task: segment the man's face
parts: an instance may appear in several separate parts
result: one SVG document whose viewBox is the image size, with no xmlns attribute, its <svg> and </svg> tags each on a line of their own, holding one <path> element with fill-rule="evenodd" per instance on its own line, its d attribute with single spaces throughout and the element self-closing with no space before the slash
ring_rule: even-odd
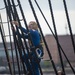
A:
<svg viewBox="0 0 75 75">
<path fill-rule="evenodd" d="M 28 29 L 33 29 L 33 24 L 31 23 L 29 23 Z"/>
</svg>

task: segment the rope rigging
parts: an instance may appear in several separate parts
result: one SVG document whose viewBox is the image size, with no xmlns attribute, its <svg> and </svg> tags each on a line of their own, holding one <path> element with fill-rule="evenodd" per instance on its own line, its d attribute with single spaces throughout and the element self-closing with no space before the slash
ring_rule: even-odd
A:
<svg viewBox="0 0 75 75">
<path fill-rule="evenodd" d="M 17 20 L 19 18 L 17 14 L 17 12 L 14 13 L 16 13 L 17 17 Z M 19 24 L 21 27 L 20 21 Z M 15 11 L 16 11 L 15 7 L 14 6 Z M 12 0 L 13 4 L 15 3 L 13 2 Z M 22 34 L 23 36 L 23 31 Z M 37 62 L 39 65 L 38 61 Z M 38 66 L 40 67 L 40 65 Z M 33 44 L 32 43 L 32 45 L 33 45 Z M 34 49 L 35 49 L 35 48 L 34 47 Z M 27 50 L 28 50 L 28 49 L 27 48 Z M 40 69 L 40 70 L 41 70 L 42 69 Z"/>
<path fill-rule="evenodd" d="M 57 31 L 54 18 L 53 11 L 52 7 L 51 0 L 47 0 L 49 1 L 49 4 L 51 15 L 53 23 L 54 30 L 56 38 L 57 45 L 59 54 L 61 65 L 63 73 L 65 75 L 65 71 L 63 63 L 62 57 L 59 45 L 59 39 L 58 41 Z"/>
<path fill-rule="evenodd" d="M 3 34 L 4 36 L 3 31 L 1 27 L 1 22 L 0 25 L 0 31 L 3 42 L 3 43 L 5 50 L 6 56 L 8 63 L 9 69 L 11 74 L 13 74 L 12 71 L 10 61 L 8 51 L 6 44 L 6 42 L 3 36 Z M 0 21 L 1 19 L 1 14 L 0 16 Z"/>
<path fill-rule="evenodd" d="M 0 9 L 1 10 L 3 10 L 7 8 L 5 7 L 1 8 Z M 18 5 L 19 4 L 15 5 L 17 8 Z M 11 6 L 13 6 L 12 4 Z"/>
<path fill-rule="evenodd" d="M 40 12 L 48 26 L 53 35 L 55 39 L 56 40 L 57 40 L 55 35 L 52 30 L 50 26 L 43 13 L 41 9 L 36 0 L 35 1 L 35 2 Z M 75 71 L 70 62 L 69 61 L 69 60 L 66 55 L 64 51 L 59 42 L 58 43 L 58 44 L 65 57 L 71 68 L 74 73 L 75 73 Z"/>
<path fill-rule="evenodd" d="M 68 12 L 66 2 L 67 1 L 63 0 L 64 7 L 67 20 L 70 33 L 72 42 L 73 50 L 74 48 L 74 54 L 75 52 L 75 44 L 72 31 L 71 25 Z"/>
<path fill-rule="evenodd" d="M 27 24 L 26 18 L 23 11 L 20 0 L 17 0 L 17 4 L 18 2 L 17 6 L 14 1 L 14 0 L 9 1 L 11 0 L 9 0 L 5 1 L 7 0 L 3 0 L 5 5 L 5 7 L 4 8 L 0 8 L 1 11 L 5 9 L 6 9 L 7 18 L 7 22 L 2 22 L 1 18 L 1 14 L 0 17 L 0 31 L 2 39 L 6 54 L 8 64 L 10 73 L 11 75 L 15 75 L 16 73 L 15 68 L 16 70 L 15 66 L 15 62 L 14 60 L 15 58 L 13 54 L 13 49 L 11 37 L 13 37 L 14 48 L 15 50 L 16 57 L 16 61 L 18 69 L 18 73 L 19 75 L 23 74 L 28 75 L 36 75 L 35 66 L 34 64 L 38 65 L 37 69 L 40 69 L 36 71 L 38 71 L 38 75 L 39 75 L 40 72 L 40 75 L 43 75 L 43 72 L 40 64 L 41 58 L 38 53 L 44 49 L 41 49 L 40 46 L 41 45 L 35 46 L 34 44 L 32 36 Z M 70 62 L 68 58 L 60 44 L 58 37 L 55 21 L 53 12 L 51 0 L 48 0 L 50 10 L 51 14 L 52 22 L 53 22 L 53 26 L 55 34 L 53 32 L 49 24 L 42 11 L 39 5 L 36 0 L 34 0 L 34 1 L 37 6 L 39 10 L 47 25 L 52 33 L 52 34 L 56 41 L 58 49 L 58 51 L 60 59 L 61 66 L 63 74 L 64 75 L 66 75 L 65 67 L 64 66 L 61 52 L 62 52 L 71 68 L 74 74 L 75 74 L 75 71 Z M 55 74 L 58 75 L 58 71 L 56 66 L 54 62 L 50 51 L 48 47 L 47 43 L 43 34 L 43 32 L 39 22 L 38 18 L 36 14 L 36 12 L 33 6 L 33 4 L 31 0 L 28 0 L 29 4 L 31 9 L 36 22 L 39 29 L 39 32 L 42 38 L 47 51 L 47 53 L 49 57 L 49 59 L 52 61 L 50 61 L 52 64 Z M 67 19 L 69 27 L 69 32 L 70 30 L 71 38 L 74 51 L 75 49 L 75 45 L 74 41 L 71 27 L 68 13 L 67 8 L 66 1 L 64 0 L 63 1 L 64 6 Z M 8 43 L 5 40 L 6 37 L 7 37 L 9 36 L 10 42 L 10 47 L 12 48 L 10 48 L 12 56 L 12 64 L 10 61 L 8 50 L 6 43 Z M 7 35 L 5 35 L 5 34 L 4 30 L 2 26 L 4 25 L 2 24 L 8 24 L 9 35 Z M 23 20 L 25 27 L 27 33 L 24 33 L 23 28 L 21 24 L 21 20 L 22 22 Z M 18 6 L 22 17 L 22 19 L 19 18 L 18 12 L 16 7 Z M 12 30 L 12 34 L 11 35 L 10 29 Z M 21 66 L 21 64 L 23 69 L 22 71 Z M 41 46 L 42 48 L 42 44 Z M 17 23 L 14 23 L 15 22 Z M 29 38 L 26 38 L 27 37 Z"/>
<path fill-rule="evenodd" d="M 43 34 L 39 23 L 34 9 L 30 0 L 29 1 L 30 5 L 32 10 L 37 23 L 41 33 L 43 39 L 48 52 L 48 53 L 50 60 L 52 60 L 52 61 L 51 61 L 54 69 L 56 74 L 57 75 L 57 72 L 54 62 L 53 62 L 51 54 L 48 47 Z"/>
</svg>

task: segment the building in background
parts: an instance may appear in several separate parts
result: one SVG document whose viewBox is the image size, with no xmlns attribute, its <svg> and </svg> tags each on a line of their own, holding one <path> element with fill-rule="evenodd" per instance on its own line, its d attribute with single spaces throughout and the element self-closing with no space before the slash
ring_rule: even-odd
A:
<svg viewBox="0 0 75 75">
<path fill-rule="evenodd" d="M 70 35 L 58 35 L 58 39 L 61 46 L 67 57 L 71 63 L 75 63 L 75 56 L 72 43 L 71 40 L 71 39 Z M 49 35 L 51 34 L 47 35 L 46 34 L 45 38 L 48 46 L 53 59 L 56 64 L 58 64 L 60 61 L 59 54 L 56 41 L 54 37 L 52 36 L 54 35 Z M 45 47 L 44 48 L 44 59 L 47 59 L 45 60 L 49 59 L 49 56 L 47 55 L 47 51 Z M 61 50 L 63 60 L 66 64 L 66 60 L 62 52 Z M 74 38 L 74 42 L 75 40 L 75 35 L 73 36 Z"/>
<path fill-rule="evenodd" d="M 72 46 L 71 38 L 70 35 L 60 35 L 58 36 L 59 42 L 63 50 L 64 51 L 67 57 L 71 63 L 72 62 L 72 63 L 75 62 L 75 54 L 74 54 L 73 46 Z M 52 56 L 52 58 L 56 64 L 59 64 L 60 61 L 60 58 L 59 58 L 59 52 L 58 52 L 57 44 L 55 38 L 53 37 L 54 36 L 49 34 L 49 35 L 46 35 L 45 38 L 51 54 Z M 0 43 L 0 57 L 2 61 L 5 61 L 6 58 L 6 55 L 4 49 L 3 43 Z M 49 57 L 46 49 L 44 45 L 44 56 L 43 59 L 45 59 L 45 60 L 49 60 Z M 66 62 L 66 60 L 61 50 L 63 61 Z M 10 47 L 10 43 L 7 43 L 7 45 L 10 50 L 12 48 Z M 9 54 L 11 58 L 11 50 L 9 51 Z M 74 41 L 75 41 L 75 35 L 73 36 L 74 37 Z M 14 48 L 14 44 L 12 44 Z M 15 51 L 14 51 L 14 55 L 15 55 Z M 4 59 L 2 60 L 3 57 Z M 5 57 L 5 58 L 4 57 Z"/>
</svg>

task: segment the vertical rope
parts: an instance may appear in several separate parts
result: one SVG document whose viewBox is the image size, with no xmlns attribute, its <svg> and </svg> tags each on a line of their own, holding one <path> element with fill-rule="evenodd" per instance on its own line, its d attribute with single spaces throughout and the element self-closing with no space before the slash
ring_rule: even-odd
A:
<svg viewBox="0 0 75 75">
<path fill-rule="evenodd" d="M 24 38 L 24 35 L 21 29 L 20 29 L 23 36 L 23 39 L 25 44 L 26 49 L 30 58 L 30 61 L 31 61 L 31 57 L 29 53 L 29 50 L 25 38 Z M 16 11 L 15 4 L 14 4 L 14 1 L 12 0 L 13 8 L 14 8 L 14 11 L 18 21 L 19 25 L 21 27 L 21 24 L 19 20 L 19 18 L 16 10 Z M 24 52 L 24 56 L 26 53 L 25 54 L 24 48 L 21 39 L 19 39 L 21 43 L 21 45 L 23 49 L 23 52 Z M 30 74 L 32 72 L 30 68 Z M 17 28 L 17 31 L 18 31 L 18 28 L 16 27 Z M 18 36 L 19 38 L 20 36 Z M 33 68 L 32 69 L 33 70 Z M 14 17 L 15 18 L 15 17 Z M 19 33 L 19 32 L 18 32 Z M 20 34 L 19 35 L 20 35 Z"/>
<path fill-rule="evenodd" d="M 28 0 L 31 8 L 36 21 L 38 25 L 40 31 L 45 44 L 49 57 L 53 66 L 54 70 L 56 74 L 57 75 L 58 75 L 54 62 L 53 62 L 51 54 L 48 47 L 43 34 L 38 20 L 34 9 L 32 4 L 31 0 Z"/>
<path fill-rule="evenodd" d="M 17 0 L 18 2 L 21 13 L 24 20 L 25 25 L 28 31 L 29 31 L 27 25 L 25 18 L 21 5 L 19 0 Z M 38 66 L 39 64 L 40 72 L 42 72 L 40 65 L 37 59 Z M 31 40 L 32 42 L 32 39 L 30 34 L 29 32 L 29 37 Z M 33 49 L 35 49 L 34 44 L 33 46 L 33 41 L 32 43 Z M 27 51 L 28 49 L 26 45 Z M 35 54 L 37 53 L 35 52 L 34 50 Z M 31 61 L 31 56 L 30 59 Z M 14 5 L 14 2 L 13 3 Z M 16 11 L 16 10 L 15 9 L 15 11 Z M 22 33 L 22 35 L 23 35 L 23 34 Z M 36 56 L 37 56 L 37 55 L 36 54 Z M 34 70 L 34 69 L 33 68 L 33 70 Z"/>
<path fill-rule="evenodd" d="M 19 64 L 20 61 L 19 60 L 17 48 L 16 41 L 14 40 L 15 51 L 16 55 L 17 62 L 18 70 L 19 75 L 21 74 L 20 67 L 20 62 Z"/>
<path fill-rule="evenodd" d="M 58 37 L 57 34 L 56 27 L 54 25 L 55 35 L 54 34 L 51 28 L 49 27 L 53 34 L 57 42 L 58 50 L 60 48 L 67 60 L 74 73 L 75 73 L 75 71 L 71 65 L 63 50 L 59 43 Z M 68 19 L 67 19 L 69 24 L 69 28 L 71 36 L 73 46 L 74 50 L 75 53 L 75 46 L 72 32 L 69 18 L 66 4 L 65 0 L 63 0 L 64 4 L 64 8 L 65 8 L 66 15 Z M 60 56 L 61 60 L 62 65 L 61 63 L 63 71 L 64 72 L 65 72 L 63 64 L 62 57 Z M 35 13 L 35 11 L 33 11 L 36 21 L 39 23 L 37 17 Z M 14 45 L 18 47 L 19 46 L 18 42 L 20 41 L 16 40 L 15 44 L 16 42 L 18 43 Z M 24 14 L 25 13 L 21 12 L 25 23 L 26 24 L 24 16 Z M 52 16 L 53 20 L 53 24 L 55 25 L 54 18 L 53 14 Z M 45 18 L 46 23 L 49 25 L 47 21 L 46 20 Z M 52 61 L 54 60 L 51 60 L 52 64 L 54 64 Z M 59 55 L 60 55 L 62 55 L 60 53 L 59 51 Z M 52 11 L 51 15 L 53 13 Z M 54 68 L 55 72 L 57 71 L 55 70 Z M 18 1 L 20 0 L 16 0 Z M 34 10 L 33 8 L 32 10 Z M 21 49 L 20 47 L 19 49 Z M 52 58 L 51 56 L 50 58 Z M 35 1 L 36 1 L 37 0 L 35 0 Z M 50 5 L 51 5 L 51 4 L 50 3 Z M 32 6 L 31 5 L 31 7 L 32 7 Z M 22 11 L 23 11 L 23 10 L 22 9 Z M 1 29 L 1 28 L 0 27 L 0 29 Z M 13 63 L 14 63 L 14 62 L 13 61 Z M 18 68 L 19 68 L 19 67 L 18 66 Z M 14 70 L 15 70 L 15 69 L 14 68 Z M 20 71 L 20 70 L 19 69 L 19 71 Z M 19 72 L 19 74 L 20 74 L 20 73 Z M 64 74 L 65 74 L 66 73 L 64 73 Z M 57 74 L 56 73 L 56 75 L 57 75 Z"/>
<path fill-rule="evenodd" d="M 7 59 L 10 72 L 11 75 L 13 75 L 13 74 L 10 62 L 9 55 L 7 50 L 8 50 L 6 45 L 5 40 L 3 36 L 3 33 L 1 27 L 1 22 L 0 24 L 0 29 L 1 35 L 3 42 L 3 44 L 5 49 L 6 57 Z"/>
<path fill-rule="evenodd" d="M 50 26 L 43 13 L 36 0 L 34 0 L 39 10 L 43 17 L 49 28 L 53 35 L 56 41 L 56 37 L 52 30 Z M 75 72 L 75 71 L 70 62 L 64 51 L 61 46 L 59 42 L 59 46 L 65 57 L 71 68 L 73 72 L 74 74 Z"/>
<path fill-rule="evenodd" d="M 12 60 L 13 68 L 13 72 L 15 75 L 15 66 L 14 59 L 13 50 L 11 38 L 10 28 L 9 23 L 8 17 L 7 15 L 7 20 L 9 33 L 10 42 L 11 50 Z"/>
<path fill-rule="evenodd" d="M 11 51 L 12 55 L 13 63 L 14 75 L 16 73 L 15 70 L 15 64 L 13 56 L 15 56 L 13 54 L 13 50 L 11 38 L 10 28 L 9 23 L 9 18 L 7 14 L 7 20 L 9 32 L 10 39 Z M 16 43 L 13 39 L 14 42 L 15 50 L 17 61 L 18 71 L 19 75 L 22 74 L 20 72 L 20 68 L 19 61 L 18 54 L 16 46 Z"/>
<path fill-rule="evenodd" d="M 70 33 L 72 42 L 73 47 L 74 51 L 75 54 L 75 45 L 73 35 L 70 22 L 69 16 L 67 8 L 66 2 L 67 1 L 63 0 L 64 7 L 66 15 L 67 20 Z"/>
<path fill-rule="evenodd" d="M 11 25 L 11 28 L 15 29 L 13 27 L 13 26 L 11 22 L 12 20 L 10 12 L 7 5 L 6 1 L 4 0 L 4 2 L 6 7 L 7 13 L 9 16 L 10 21 Z M 16 40 L 16 42 L 18 46 L 18 50 L 20 50 L 19 52 L 21 57 L 20 58 L 22 61 L 22 62 L 24 73 L 26 73 L 26 70 L 22 59 L 22 54 L 21 50 L 17 42 Z M 12 31 L 13 33 L 14 34 L 16 33 L 13 31 Z M 13 39 L 17 40 L 16 37 Z M 10 2 L 7 3 L 10 4 Z M 14 35 L 12 35 L 14 36 L 16 35 Z M 9 1 L 10 0 L 8 0 L 8 1 Z M 10 7 L 11 7 L 11 6 L 10 5 Z"/>
<path fill-rule="evenodd" d="M 24 22 L 26 28 L 29 33 L 30 34 L 28 34 L 31 40 L 31 43 L 33 47 L 34 45 L 33 44 L 31 35 L 28 28 L 27 24 L 24 13 L 22 7 L 20 3 L 20 0 L 17 0 L 17 1 L 19 5 L 20 10 L 23 18 Z M 27 49 L 27 46 L 26 47 Z"/>
<path fill-rule="evenodd" d="M 64 75 L 65 75 L 65 71 L 63 62 L 61 53 L 59 45 L 59 40 L 58 39 L 57 32 L 55 24 L 53 12 L 52 7 L 51 0 L 48 0 L 51 13 L 51 15 L 53 23 L 55 33 L 57 45 L 59 54 L 61 64 Z"/>
</svg>

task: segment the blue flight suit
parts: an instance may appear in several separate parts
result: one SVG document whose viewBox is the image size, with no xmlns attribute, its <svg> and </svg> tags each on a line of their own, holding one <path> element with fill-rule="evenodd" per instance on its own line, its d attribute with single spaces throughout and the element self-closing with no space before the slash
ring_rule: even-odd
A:
<svg viewBox="0 0 75 75">
<path fill-rule="evenodd" d="M 36 61 L 36 57 L 37 58 L 34 52 L 31 53 L 32 59 L 30 64 L 29 59 L 29 58 L 28 54 L 22 56 L 27 68 L 28 71 L 31 67 L 32 73 L 31 75 L 40 75 L 38 65 Z M 41 39 L 39 32 L 36 30 L 31 30 L 33 29 L 29 30 L 32 40 L 34 46 L 37 47 L 39 44 L 40 46 L 40 37 Z M 28 32 L 25 28 L 21 27 L 20 28 L 23 32 L 24 34 L 25 32 L 25 37 L 27 39 L 29 39 L 29 36 L 27 35 L 26 34 L 28 34 Z M 39 55 L 40 54 L 40 50 L 38 50 Z M 42 53 L 42 52 L 41 51 L 41 53 Z M 40 60 L 41 60 L 41 59 L 40 58 Z"/>
</svg>

